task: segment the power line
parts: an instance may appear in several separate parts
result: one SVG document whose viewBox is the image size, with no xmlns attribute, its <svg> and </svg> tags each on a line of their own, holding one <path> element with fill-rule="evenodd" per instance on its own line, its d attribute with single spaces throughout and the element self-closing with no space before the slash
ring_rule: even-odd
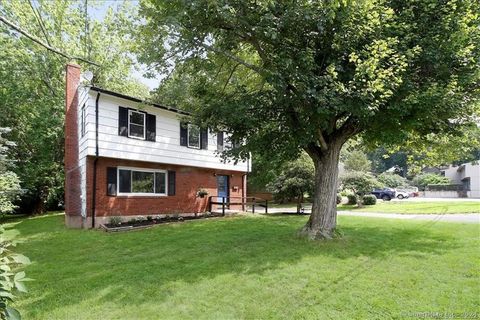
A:
<svg viewBox="0 0 480 320">
<path fill-rule="evenodd" d="M 4 17 L 0 15 L 0 21 L 28 38 L 38 44 L 42 46 L 48 50 L 60 55 L 68 59 L 74 59 L 85 62 L 86 63 L 97 66 L 101 66 L 100 65 L 96 63 L 80 57 L 75 56 L 71 56 L 49 45 L 25 31 L 18 26 L 8 20 Z"/>
</svg>

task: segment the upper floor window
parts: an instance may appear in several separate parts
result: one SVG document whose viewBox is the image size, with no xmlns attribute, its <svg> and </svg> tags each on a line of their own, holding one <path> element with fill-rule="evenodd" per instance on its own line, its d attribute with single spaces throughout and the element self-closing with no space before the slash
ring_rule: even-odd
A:
<svg viewBox="0 0 480 320">
<path fill-rule="evenodd" d="M 149 141 L 156 141 L 156 115 L 119 106 L 118 121 L 118 135 L 138 139 Z"/>
<path fill-rule="evenodd" d="M 129 110 L 128 119 L 128 136 L 134 138 L 145 139 L 145 124 L 146 114 L 142 112 L 138 112 L 133 110 Z"/>
<path fill-rule="evenodd" d="M 184 122 L 180 122 L 180 145 L 183 146 L 195 149 L 199 149 L 208 150 L 208 128 L 202 128 L 194 124 Z"/>
<path fill-rule="evenodd" d="M 217 151 L 221 152 L 221 151 L 225 150 L 232 149 L 233 145 L 232 141 L 230 136 L 224 132 L 220 132 L 218 133 L 217 134 Z"/>
<path fill-rule="evenodd" d="M 192 124 L 188 124 L 188 128 L 187 126 L 188 132 L 188 147 L 200 149 L 200 128 L 197 126 Z"/>
</svg>

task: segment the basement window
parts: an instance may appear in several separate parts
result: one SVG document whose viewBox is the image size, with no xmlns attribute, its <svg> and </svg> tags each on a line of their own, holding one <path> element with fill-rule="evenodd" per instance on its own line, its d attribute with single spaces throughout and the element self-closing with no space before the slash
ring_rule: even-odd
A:
<svg viewBox="0 0 480 320">
<path fill-rule="evenodd" d="M 165 170 L 130 168 L 122 168 L 118 168 L 118 194 L 121 195 L 160 196 L 165 196 L 167 193 L 167 175 Z"/>
<path fill-rule="evenodd" d="M 145 122 L 146 114 L 142 112 L 138 112 L 133 110 L 129 110 L 128 123 L 128 137 L 140 139 L 145 139 Z"/>
</svg>

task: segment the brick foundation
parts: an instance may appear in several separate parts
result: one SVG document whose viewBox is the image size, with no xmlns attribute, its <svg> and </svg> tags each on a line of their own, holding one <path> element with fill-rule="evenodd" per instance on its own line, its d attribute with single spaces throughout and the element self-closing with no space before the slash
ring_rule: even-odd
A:
<svg viewBox="0 0 480 320">
<path fill-rule="evenodd" d="M 208 196 L 201 198 L 195 196 L 199 187 L 206 189 L 211 196 L 217 195 L 217 184 L 216 175 L 230 175 L 230 181 L 229 191 L 231 197 L 242 197 L 242 190 L 245 186 L 242 172 L 181 166 L 108 158 L 99 158 L 97 164 L 97 182 L 95 215 L 96 219 L 96 225 L 103 223 L 111 216 L 142 216 L 164 214 L 187 214 L 204 212 L 208 210 Z M 107 196 L 107 168 L 119 166 L 168 170 L 174 170 L 176 174 L 176 192 L 174 196 L 155 197 L 145 196 Z M 87 157 L 87 220 L 91 222 L 85 225 L 91 225 L 92 207 L 93 169 L 94 157 Z M 241 210 L 241 205 L 229 208 L 233 210 Z"/>
</svg>

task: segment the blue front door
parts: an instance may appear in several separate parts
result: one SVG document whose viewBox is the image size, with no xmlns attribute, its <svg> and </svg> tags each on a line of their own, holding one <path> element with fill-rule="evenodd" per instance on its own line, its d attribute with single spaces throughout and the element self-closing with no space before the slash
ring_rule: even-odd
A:
<svg viewBox="0 0 480 320">
<path fill-rule="evenodd" d="M 225 202 L 228 202 L 229 192 L 229 176 L 223 175 L 217 175 L 217 189 L 218 201 L 222 203 L 223 198 L 225 198 Z"/>
</svg>

